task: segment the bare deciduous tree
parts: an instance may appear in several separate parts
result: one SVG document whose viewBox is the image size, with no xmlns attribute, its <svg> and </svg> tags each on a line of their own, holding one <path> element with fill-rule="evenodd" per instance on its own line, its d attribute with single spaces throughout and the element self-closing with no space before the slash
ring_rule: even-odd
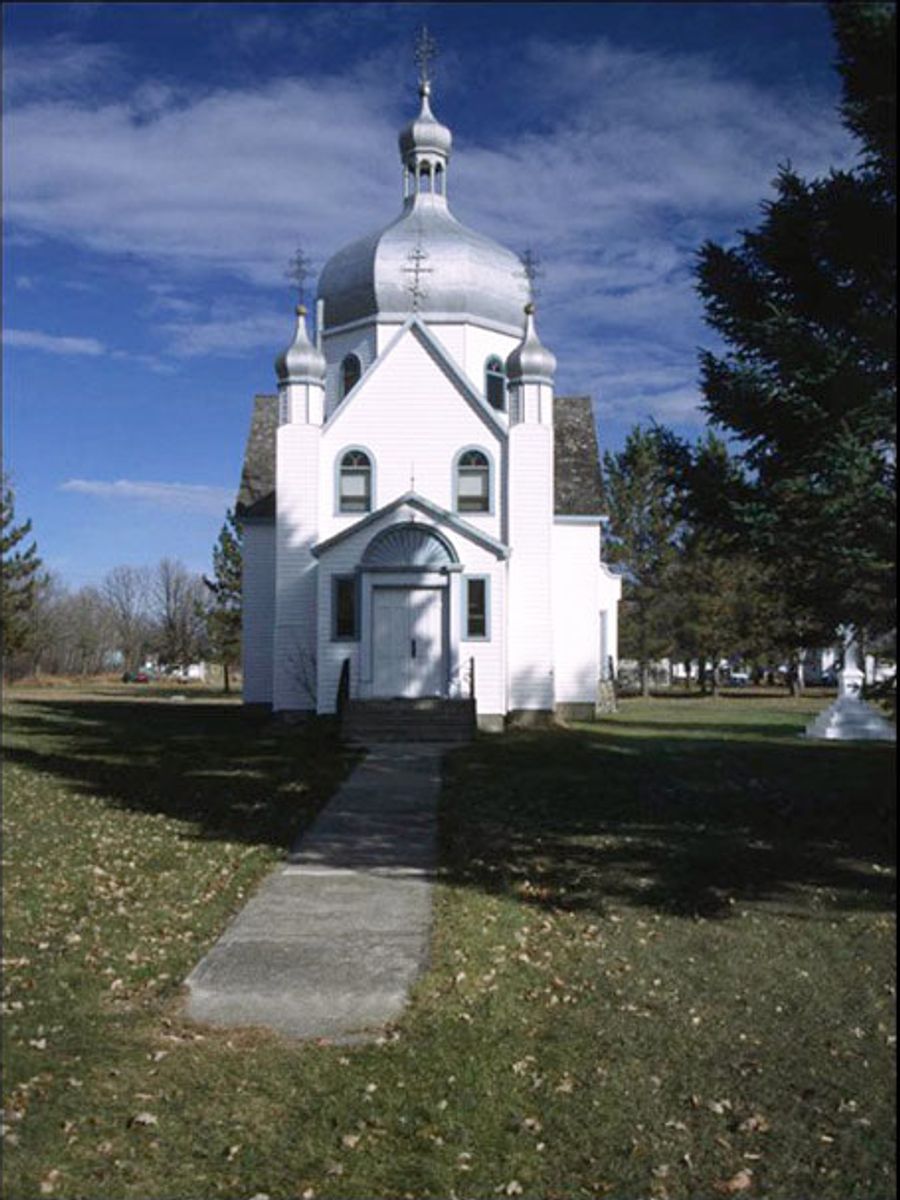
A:
<svg viewBox="0 0 900 1200">
<path fill-rule="evenodd" d="M 117 642 L 127 670 L 133 670 L 139 667 L 144 653 L 150 641 L 150 572 L 146 567 L 118 566 L 107 573 L 101 585 L 101 594 L 109 607 Z"/>
</svg>

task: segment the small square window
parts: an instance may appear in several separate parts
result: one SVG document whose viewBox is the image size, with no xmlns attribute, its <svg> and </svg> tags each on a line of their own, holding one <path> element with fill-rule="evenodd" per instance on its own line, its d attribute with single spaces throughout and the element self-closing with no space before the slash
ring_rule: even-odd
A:
<svg viewBox="0 0 900 1200">
<path fill-rule="evenodd" d="M 468 578 L 466 582 L 466 610 L 465 619 L 466 637 L 472 639 L 486 639 L 488 635 L 488 625 L 487 604 L 488 582 L 486 578 Z"/>
<path fill-rule="evenodd" d="M 333 606 L 333 640 L 356 640 L 358 636 L 357 627 L 357 582 L 355 576 L 334 577 Z"/>
</svg>

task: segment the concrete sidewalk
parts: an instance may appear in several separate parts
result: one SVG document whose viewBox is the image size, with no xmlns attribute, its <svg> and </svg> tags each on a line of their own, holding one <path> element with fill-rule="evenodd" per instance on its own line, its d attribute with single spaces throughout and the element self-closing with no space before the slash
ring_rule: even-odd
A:
<svg viewBox="0 0 900 1200">
<path fill-rule="evenodd" d="M 268 878 L 186 980 L 189 991 L 185 1014 L 194 1020 L 225 1026 L 264 1026 L 298 1038 L 348 1038 L 397 1018 L 405 1006 L 410 987 L 427 966 L 431 920 L 431 882 L 436 860 L 436 811 L 440 780 L 440 760 L 447 746 L 420 743 L 376 746 L 343 785 L 290 855 L 287 863 Z"/>
</svg>

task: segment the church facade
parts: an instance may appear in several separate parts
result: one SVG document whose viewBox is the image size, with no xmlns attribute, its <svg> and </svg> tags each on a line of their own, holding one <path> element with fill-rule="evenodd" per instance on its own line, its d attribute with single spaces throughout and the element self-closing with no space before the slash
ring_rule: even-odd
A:
<svg viewBox="0 0 900 1200">
<path fill-rule="evenodd" d="M 356 700 L 474 697 L 479 726 L 499 730 L 510 717 L 593 716 L 600 682 L 616 664 L 618 579 L 604 564 L 597 446 L 590 398 L 554 396 L 555 358 L 539 340 L 526 274 L 517 255 L 457 222 L 447 203 L 451 132 L 431 114 L 429 80 L 420 81 L 420 113 L 400 135 L 403 210 L 393 223 L 339 251 L 324 267 L 319 281 L 315 341 L 311 340 L 301 305 L 292 342 L 276 361 L 277 394 L 256 396 L 237 509 L 244 528 L 243 669 L 245 703 L 269 705 L 277 713 L 333 713 L 341 690 Z"/>
</svg>

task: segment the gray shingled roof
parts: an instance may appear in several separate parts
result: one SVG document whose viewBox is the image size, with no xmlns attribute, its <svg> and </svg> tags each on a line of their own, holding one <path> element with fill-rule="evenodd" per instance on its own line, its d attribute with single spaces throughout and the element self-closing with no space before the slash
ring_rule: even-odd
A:
<svg viewBox="0 0 900 1200">
<path fill-rule="evenodd" d="M 590 396 L 556 396 L 554 406 L 555 467 L 555 512 L 560 515 L 600 515 L 602 507 L 598 450 Z M 275 515 L 275 472 L 278 399 L 276 395 L 256 395 L 235 514 L 241 519 L 272 519 Z"/>
<path fill-rule="evenodd" d="M 276 436 L 278 420 L 278 395 L 257 394 L 255 398 L 236 506 L 236 515 L 239 519 L 256 518 L 275 518 L 275 490 Z"/>
<path fill-rule="evenodd" d="M 559 515 L 601 515 L 603 508 L 599 455 L 591 398 L 586 396 L 556 396 L 554 402 L 555 498 L 555 513 Z"/>
</svg>

